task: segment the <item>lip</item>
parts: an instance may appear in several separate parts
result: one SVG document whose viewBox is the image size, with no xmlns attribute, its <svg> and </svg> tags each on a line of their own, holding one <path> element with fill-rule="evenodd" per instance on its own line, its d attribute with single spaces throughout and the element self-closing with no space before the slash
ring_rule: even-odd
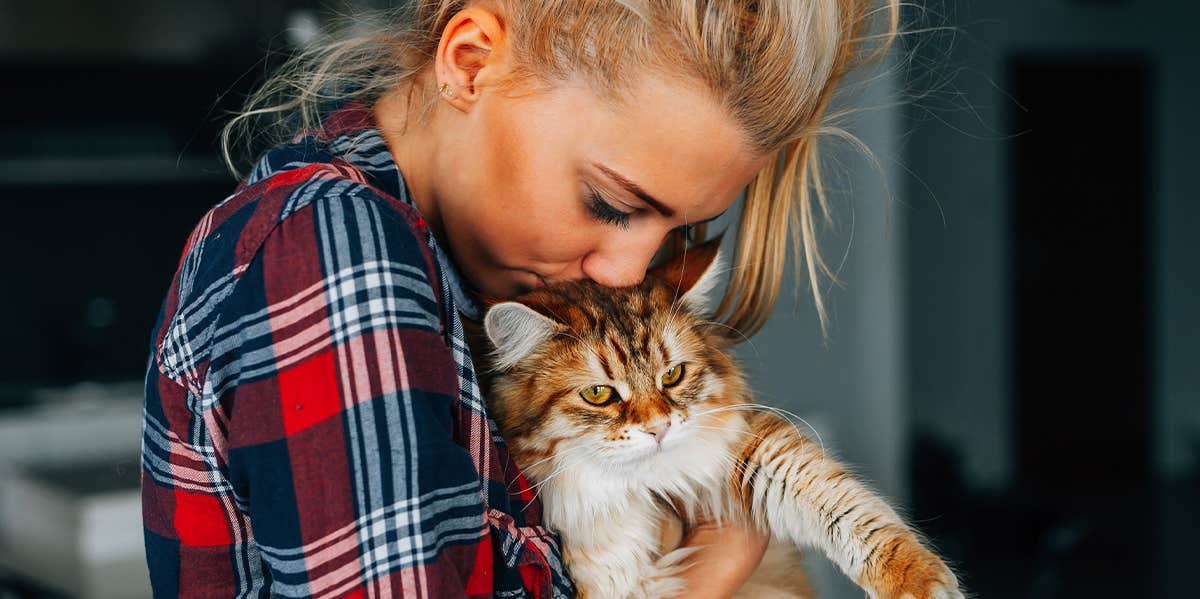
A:
<svg viewBox="0 0 1200 599">
<path fill-rule="evenodd" d="M 549 284 L 545 277 L 533 271 L 527 271 L 531 274 L 537 279 L 537 283 L 533 287 L 534 289 L 546 286 Z"/>
<path fill-rule="evenodd" d="M 530 292 L 547 285 L 548 281 L 541 275 L 531 270 L 521 270 L 517 284 L 518 288 L 515 295 L 523 295 Z"/>
</svg>

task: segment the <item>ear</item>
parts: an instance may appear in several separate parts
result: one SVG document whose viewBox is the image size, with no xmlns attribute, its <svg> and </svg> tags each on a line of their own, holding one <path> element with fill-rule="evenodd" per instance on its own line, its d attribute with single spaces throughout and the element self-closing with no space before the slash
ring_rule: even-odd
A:
<svg viewBox="0 0 1200 599">
<path fill-rule="evenodd" d="M 551 319 L 518 302 L 507 301 L 496 304 L 489 309 L 484 318 L 485 331 L 495 350 L 493 357 L 495 367 L 500 370 L 510 369 L 531 353 L 542 343 L 553 335 L 562 326 Z"/>
<path fill-rule="evenodd" d="M 648 273 L 664 281 L 673 288 L 678 288 L 684 303 L 697 313 L 706 315 L 711 309 L 715 299 L 710 296 L 719 283 L 723 262 L 719 251 L 722 235 L 691 248 L 662 264 L 651 269 Z"/>
<path fill-rule="evenodd" d="M 445 83 L 449 86 L 452 94 L 440 96 L 449 104 L 463 111 L 469 110 L 479 98 L 479 86 L 499 82 L 507 72 L 507 40 L 503 17 L 490 8 L 483 6 L 475 6 L 460 11 L 450 18 L 442 32 L 434 63 L 435 87 L 440 90 Z"/>
</svg>

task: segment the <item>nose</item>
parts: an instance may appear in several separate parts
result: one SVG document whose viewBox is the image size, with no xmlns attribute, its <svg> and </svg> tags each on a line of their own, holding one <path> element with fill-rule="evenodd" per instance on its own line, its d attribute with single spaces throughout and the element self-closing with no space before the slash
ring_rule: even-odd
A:
<svg viewBox="0 0 1200 599">
<path fill-rule="evenodd" d="M 657 444 L 661 445 L 670 427 L 670 420 L 664 420 L 652 424 L 644 425 L 641 430 L 655 438 Z"/>
<path fill-rule="evenodd" d="M 651 261 L 665 238 L 666 233 L 647 227 L 646 231 L 611 236 L 603 245 L 585 256 L 581 265 L 582 273 L 588 278 L 607 287 L 622 287 L 636 285 L 641 282 Z"/>
</svg>

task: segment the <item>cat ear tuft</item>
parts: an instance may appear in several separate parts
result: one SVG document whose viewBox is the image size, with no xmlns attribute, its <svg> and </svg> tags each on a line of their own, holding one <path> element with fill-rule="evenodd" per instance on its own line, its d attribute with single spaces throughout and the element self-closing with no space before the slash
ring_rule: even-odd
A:
<svg viewBox="0 0 1200 599">
<path fill-rule="evenodd" d="M 682 299 L 698 314 L 706 315 L 713 310 L 718 299 L 712 295 L 720 282 L 720 275 L 724 269 L 723 260 L 719 252 L 714 252 L 710 262 L 699 278 L 686 293 Z"/>
<path fill-rule="evenodd" d="M 711 311 L 715 302 L 712 293 L 719 283 L 723 269 L 723 260 L 719 251 L 721 239 L 719 235 L 717 237 L 690 248 L 685 252 L 650 270 L 650 273 L 674 288 L 678 288 L 684 302 L 696 313 L 704 315 Z"/>
<path fill-rule="evenodd" d="M 543 342 L 553 335 L 560 326 L 553 320 L 518 302 L 507 301 L 496 304 L 489 309 L 484 318 L 484 327 L 487 335 L 495 349 L 493 359 L 495 367 L 500 370 L 510 369 L 531 353 Z"/>
</svg>

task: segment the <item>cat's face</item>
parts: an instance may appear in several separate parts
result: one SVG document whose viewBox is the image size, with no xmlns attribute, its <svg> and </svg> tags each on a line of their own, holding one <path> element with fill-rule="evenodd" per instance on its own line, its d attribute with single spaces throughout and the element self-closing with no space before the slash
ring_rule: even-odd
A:
<svg viewBox="0 0 1200 599">
<path fill-rule="evenodd" d="M 686 261 L 678 260 L 654 271 L 637 287 L 611 289 L 587 281 L 543 287 L 514 301 L 493 305 L 485 319 L 486 331 L 495 348 L 496 372 L 488 402 L 505 438 L 523 466 L 544 459 L 553 463 L 609 467 L 653 465 L 658 460 L 673 460 L 702 444 L 722 443 L 729 419 L 737 416 L 729 406 L 744 397 L 742 375 L 724 349 L 729 340 L 722 326 L 704 319 L 708 292 L 719 275 L 715 244 L 690 250 Z"/>
</svg>

